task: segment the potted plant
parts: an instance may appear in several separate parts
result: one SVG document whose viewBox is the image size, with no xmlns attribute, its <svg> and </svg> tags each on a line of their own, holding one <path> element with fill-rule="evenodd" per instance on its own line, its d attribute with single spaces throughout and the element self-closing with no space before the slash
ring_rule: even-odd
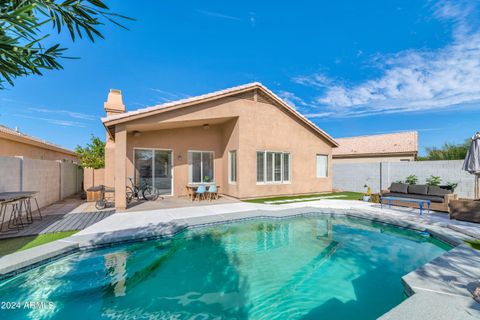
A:
<svg viewBox="0 0 480 320">
<path fill-rule="evenodd" d="M 366 185 L 363 186 L 368 189 L 367 190 L 366 194 L 365 192 L 363 196 L 363 201 L 368 202 L 370 201 L 371 195 L 371 187 Z"/>
<path fill-rule="evenodd" d="M 447 184 L 439 187 L 441 187 L 441 188 L 451 191 L 453 193 L 457 187 L 458 185 L 458 183 L 451 182 L 447 182 Z"/>
<path fill-rule="evenodd" d="M 414 185 L 417 184 L 418 180 L 418 177 L 416 175 L 412 174 L 410 175 L 406 178 L 405 182 L 410 185 Z"/>
<path fill-rule="evenodd" d="M 204 182 L 207 183 L 211 182 L 210 179 L 210 178 L 207 174 L 204 178 Z"/>
<path fill-rule="evenodd" d="M 438 176 L 431 175 L 430 177 L 426 179 L 426 184 L 430 186 L 440 186 L 441 180 L 442 179 Z"/>
</svg>

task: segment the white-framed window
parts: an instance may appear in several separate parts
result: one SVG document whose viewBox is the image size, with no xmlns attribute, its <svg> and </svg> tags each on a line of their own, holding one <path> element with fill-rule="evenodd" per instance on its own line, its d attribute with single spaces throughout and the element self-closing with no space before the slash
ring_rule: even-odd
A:
<svg viewBox="0 0 480 320">
<path fill-rule="evenodd" d="M 257 183 L 289 183 L 291 179 L 291 154 L 287 152 L 261 151 L 257 151 L 257 164 L 256 171 Z"/>
<path fill-rule="evenodd" d="M 189 183 L 205 183 L 214 181 L 214 151 L 188 151 L 188 157 L 189 179 Z"/>
<path fill-rule="evenodd" d="M 228 175 L 229 183 L 231 184 L 235 184 L 237 181 L 237 151 L 235 150 L 231 150 L 233 151 L 229 151 L 228 158 Z"/>
<path fill-rule="evenodd" d="M 319 178 L 324 178 L 328 176 L 328 155 L 317 154 L 316 157 L 316 177 Z"/>
</svg>

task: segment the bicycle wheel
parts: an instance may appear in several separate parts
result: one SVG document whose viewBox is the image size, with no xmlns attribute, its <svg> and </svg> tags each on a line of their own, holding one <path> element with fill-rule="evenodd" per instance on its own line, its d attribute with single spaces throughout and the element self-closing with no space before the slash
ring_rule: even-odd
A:
<svg viewBox="0 0 480 320">
<path fill-rule="evenodd" d="M 131 187 L 127 186 L 126 189 L 126 203 L 129 204 L 132 200 L 134 196 L 134 193 Z"/>
<path fill-rule="evenodd" d="M 154 189 L 149 186 L 145 188 L 142 193 L 144 199 L 148 201 L 154 201 L 158 199 L 159 195 L 158 190 L 156 189 Z"/>
<path fill-rule="evenodd" d="M 106 205 L 106 201 L 104 199 L 102 200 L 98 200 L 95 204 L 96 209 L 100 210 L 105 209 Z"/>
</svg>

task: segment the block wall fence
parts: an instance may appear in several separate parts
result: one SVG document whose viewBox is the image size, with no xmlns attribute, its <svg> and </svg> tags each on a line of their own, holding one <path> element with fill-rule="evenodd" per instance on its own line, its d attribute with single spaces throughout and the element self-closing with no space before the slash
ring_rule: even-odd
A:
<svg viewBox="0 0 480 320">
<path fill-rule="evenodd" d="M 449 182 L 458 183 L 455 193 L 464 198 L 474 198 L 475 176 L 468 173 L 462 170 L 463 160 L 451 160 L 447 161 L 428 161 L 396 162 L 366 163 L 352 163 L 344 164 L 338 163 L 333 166 L 333 188 L 347 191 L 362 192 L 366 192 L 365 185 L 371 186 L 372 192 L 378 192 L 382 189 L 387 189 L 391 183 L 400 180 L 405 181 L 406 177 L 412 174 L 416 175 L 419 179 L 418 184 L 424 184 L 430 175 L 439 176 L 442 180 L 442 185 Z"/>
<path fill-rule="evenodd" d="M 37 198 L 40 207 L 44 207 L 77 193 L 82 190 L 83 180 L 83 169 L 76 164 L 69 162 L 56 161 L 33 159 L 21 157 L 8 157 L 0 156 L 0 192 L 39 191 Z"/>
</svg>

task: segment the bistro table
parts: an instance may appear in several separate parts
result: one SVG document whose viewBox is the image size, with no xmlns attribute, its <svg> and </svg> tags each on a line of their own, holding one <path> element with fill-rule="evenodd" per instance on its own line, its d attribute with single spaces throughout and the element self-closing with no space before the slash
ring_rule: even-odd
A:
<svg viewBox="0 0 480 320">
<path fill-rule="evenodd" d="M 215 185 L 215 183 L 203 183 L 201 184 L 189 184 L 185 186 L 188 196 L 191 201 L 194 201 L 196 196 L 196 191 L 200 185 L 205 185 L 203 186 L 207 187 L 211 185 Z M 217 185 L 217 192 L 219 191 L 220 187 L 220 186 Z"/>
<path fill-rule="evenodd" d="M 23 228 L 26 225 L 24 224 L 33 222 L 34 218 L 32 214 L 32 209 L 31 200 L 33 199 L 37 208 L 39 220 L 43 219 L 41 213 L 36 196 L 40 192 L 36 191 L 25 191 L 21 192 L 1 192 L 0 195 L 0 219 L 1 217 L 0 232 L 4 231 L 3 230 L 3 226 L 7 215 L 7 208 L 10 204 L 11 208 L 10 217 L 8 221 L 7 231 L 10 231 L 12 229 L 17 229 L 17 231 Z M 26 223 L 23 222 L 21 215 L 22 211 L 25 211 L 26 215 Z"/>
</svg>

